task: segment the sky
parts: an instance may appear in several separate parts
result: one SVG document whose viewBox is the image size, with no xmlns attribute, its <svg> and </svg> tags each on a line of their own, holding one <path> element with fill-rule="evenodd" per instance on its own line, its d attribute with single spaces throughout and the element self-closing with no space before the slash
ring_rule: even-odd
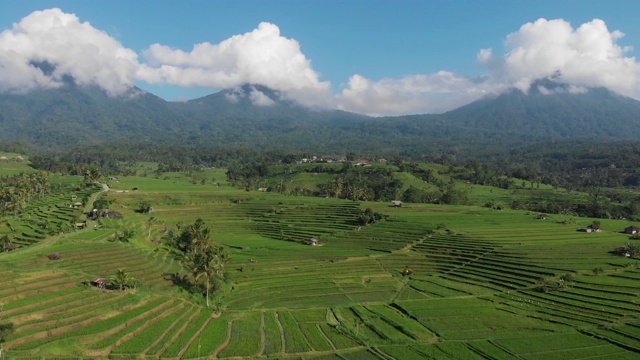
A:
<svg viewBox="0 0 640 360">
<path fill-rule="evenodd" d="M 583 92 L 589 87 L 601 86 L 640 100 L 640 64 L 636 58 L 640 44 L 640 1 L 632 0 L 328 0 L 175 0 L 46 1 L 1 0 L 0 5 L 0 92 L 25 93 L 32 89 L 59 87 L 71 76 L 78 85 L 99 85 L 109 96 L 127 96 L 135 86 L 170 101 L 185 101 L 249 83 L 263 85 L 278 91 L 281 97 L 312 107 L 335 108 L 374 116 L 445 112 L 485 96 L 491 96 L 515 87 L 527 92 L 536 79 L 551 78 L 571 86 L 540 91 L 562 91 Z M 273 103 L 255 87 L 249 93 L 235 92 L 235 96 L 247 96 L 257 105 L 268 106 Z"/>
</svg>

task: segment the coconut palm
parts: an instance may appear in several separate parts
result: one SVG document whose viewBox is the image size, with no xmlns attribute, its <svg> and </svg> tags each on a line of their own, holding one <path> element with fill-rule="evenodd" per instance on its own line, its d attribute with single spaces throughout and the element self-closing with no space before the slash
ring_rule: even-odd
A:
<svg viewBox="0 0 640 360">
<path fill-rule="evenodd" d="M 135 280 L 125 268 L 119 268 L 114 276 L 110 278 L 111 283 L 116 286 L 121 290 L 119 291 L 124 291 L 124 289 L 128 287 L 132 287 Z"/>
<path fill-rule="evenodd" d="M 212 286 L 216 279 L 222 278 L 225 266 L 229 259 L 229 256 L 222 246 L 214 246 L 207 242 L 201 242 L 196 249 L 184 255 L 182 259 L 182 264 L 184 269 L 192 279 L 195 290 L 200 279 L 204 280 L 205 290 L 206 306 L 209 307 L 209 297 Z"/>
</svg>

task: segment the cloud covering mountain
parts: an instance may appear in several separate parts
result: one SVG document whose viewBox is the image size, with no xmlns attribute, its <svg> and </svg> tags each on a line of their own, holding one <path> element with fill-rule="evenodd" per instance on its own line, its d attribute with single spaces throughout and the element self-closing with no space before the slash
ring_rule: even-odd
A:
<svg viewBox="0 0 640 360">
<path fill-rule="evenodd" d="M 580 92 L 589 87 L 604 87 L 634 98 L 640 98 L 640 63 L 630 55 L 631 48 L 617 45 L 624 34 L 619 30 L 610 31 L 603 20 L 594 19 L 575 28 L 567 21 L 560 19 L 550 20 L 542 19 L 522 25 L 520 29 L 506 36 L 503 55 L 490 48 L 478 50 L 477 61 L 485 68 L 485 73 L 467 77 L 445 69 L 434 73 L 410 74 L 397 78 L 371 79 L 359 74 L 352 74 L 338 93 L 333 93 L 330 81 L 324 81 L 296 40 L 282 35 L 277 25 L 265 21 L 249 32 L 232 36 L 216 44 L 207 42 L 195 44 L 192 49 L 178 49 L 162 44 L 152 44 L 138 53 L 122 44 L 112 36 L 71 14 L 58 9 L 49 9 L 32 13 L 0 34 L 0 92 L 23 93 L 34 89 L 59 87 L 72 79 L 77 85 L 97 85 L 112 96 L 127 94 L 136 84 L 164 84 L 188 87 L 233 88 L 247 83 L 263 85 L 275 90 L 283 97 L 308 106 L 337 108 L 371 115 L 441 112 L 466 104 L 487 94 L 500 93 L 512 87 L 527 90 L 536 79 L 553 78 L 569 85 L 568 91 Z M 268 106 L 270 102 L 256 90 L 249 97 L 257 104 Z"/>
</svg>

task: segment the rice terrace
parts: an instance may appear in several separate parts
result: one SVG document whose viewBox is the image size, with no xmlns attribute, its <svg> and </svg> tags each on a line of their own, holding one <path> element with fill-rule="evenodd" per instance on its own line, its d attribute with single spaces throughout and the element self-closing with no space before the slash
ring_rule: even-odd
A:
<svg viewBox="0 0 640 360">
<path fill-rule="evenodd" d="M 637 359 L 640 352 L 640 270 L 636 253 L 620 253 L 633 250 L 635 240 L 623 231 L 634 226 L 631 221 L 548 214 L 496 206 L 507 199 L 546 193 L 567 194 L 565 190 L 527 184 L 518 191 L 460 182 L 455 186 L 467 188 L 469 204 L 484 204 L 490 196 L 495 205 L 455 205 L 359 200 L 309 195 L 329 185 L 331 164 L 318 165 L 309 173 L 309 165 L 292 165 L 286 178 L 274 174 L 253 188 L 237 186 L 230 170 L 210 167 L 187 172 L 157 172 L 157 164 L 139 163 L 131 175 L 115 177 L 87 172 L 82 176 L 48 174 L 48 191 L 32 196 L 18 208 L 5 209 L 0 225 L 4 251 L 0 255 L 0 320 L 3 359 L 204 359 L 208 358 L 357 359 Z M 25 160 L 0 163 L 4 177 L 36 180 L 38 173 Z M 364 174 L 376 167 L 413 184 L 426 183 L 390 164 L 376 164 L 372 167 L 352 170 Z M 211 252 L 216 258 L 214 270 L 189 267 L 189 257 Z M 450 167 L 424 164 L 433 176 L 453 185 Z M 203 236 L 215 245 L 196 248 L 196 236 Z M 14 194 L 21 184 L 8 185 Z M 276 164 L 271 174 L 283 170 Z M 192 249 L 181 253 L 180 246 Z"/>
<path fill-rule="evenodd" d="M 0 360 L 188 360 L 192 359 L 439 360 L 584 360 L 640 359 L 640 48 L 640 1 L 286 1 L 253 0 L 219 1 L 32 1 L 0 0 Z"/>
</svg>

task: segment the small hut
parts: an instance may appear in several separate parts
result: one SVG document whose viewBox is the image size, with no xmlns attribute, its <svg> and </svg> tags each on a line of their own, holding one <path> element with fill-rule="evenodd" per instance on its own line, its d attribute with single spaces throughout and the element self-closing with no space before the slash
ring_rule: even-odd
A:
<svg viewBox="0 0 640 360">
<path fill-rule="evenodd" d="M 92 285 L 100 289 L 104 289 L 107 283 L 107 279 L 103 278 L 98 278 L 92 281 L 91 280 L 91 285 Z"/>
<path fill-rule="evenodd" d="M 632 235 L 640 232 L 640 228 L 635 226 L 630 226 L 624 229 L 624 233 L 628 234 L 632 234 Z"/>
</svg>

